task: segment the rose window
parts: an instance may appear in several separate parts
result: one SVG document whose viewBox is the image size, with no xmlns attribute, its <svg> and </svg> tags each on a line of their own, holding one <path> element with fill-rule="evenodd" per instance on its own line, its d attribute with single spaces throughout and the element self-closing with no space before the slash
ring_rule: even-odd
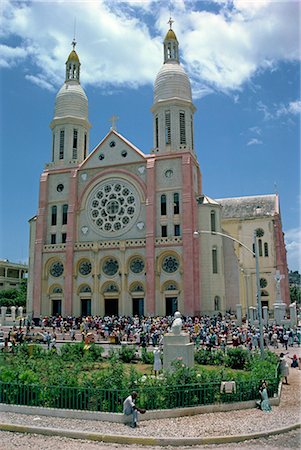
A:
<svg viewBox="0 0 301 450">
<path fill-rule="evenodd" d="M 117 260 L 111 258 L 111 259 L 106 260 L 103 265 L 102 269 L 105 274 L 109 276 L 112 276 L 116 274 L 119 268 L 119 266 Z"/>
<path fill-rule="evenodd" d="M 87 275 L 91 272 L 92 268 L 91 263 L 88 261 L 85 261 L 81 262 L 79 267 L 79 271 L 81 275 Z"/>
<path fill-rule="evenodd" d="M 139 211 L 139 204 L 138 195 L 134 187 L 122 180 L 114 180 L 109 182 L 108 181 L 98 185 L 92 192 L 88 200 L 88 204 L 89 218 L 96 230 L 108 235 L 115 233 L 119 234 L 125 231 L 132 225 L 137 218 Z"/>
<path fill-rule="evenodd" d="M 52 264 L 50 268 L 50 274 L 54 277 L 58 277 L 62 275 L 64 270 L 64 267 L 62 263 L 60 262 L 56 262 Z"/>
<path fill-rule="evenodd" d="M 172 273 L 174 272 L 178 269 L 179 265 L 178 259 L 174 256 L 169 256 L 165 257 L 162 263 L 162 267 L 164 271 L 168 273 Z"/>
<path fill-rule="evenodd" d="M 140 258 L 136 258 L 131 261 L 130 266 L 131 271 L 135 273 L 141 273 L 144 269 L 144 261 Z"/>
</svg>

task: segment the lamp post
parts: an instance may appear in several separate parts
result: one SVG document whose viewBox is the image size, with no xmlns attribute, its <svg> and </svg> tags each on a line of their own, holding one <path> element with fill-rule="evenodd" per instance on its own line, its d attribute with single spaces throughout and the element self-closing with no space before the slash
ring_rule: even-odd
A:
<svg viewBox="0 0 301 450">
<path fill-rule="evenodd" d="M 257 298 L 257 306 L 259 326 L 259 332 L 260 348 L 261 358 L 264 359 L 263 335 L 262 315 L 261 308 L 261 294 L 260 287 L 259 266 L 258 247 L 257 238 L 257 234 L 254 230 L 254 248 L 255 252 L 240 241 L 227 234 L 215 231 L 202 230 L 194 231 L 194 236 L 197 237 L 201 234 L 206 234 L 217 235 L 222 236 L 231 240 L 237 243 L 243 247 L 248 251 L 255 257 L 256 269 L 256 276 Z"/>
</svg>

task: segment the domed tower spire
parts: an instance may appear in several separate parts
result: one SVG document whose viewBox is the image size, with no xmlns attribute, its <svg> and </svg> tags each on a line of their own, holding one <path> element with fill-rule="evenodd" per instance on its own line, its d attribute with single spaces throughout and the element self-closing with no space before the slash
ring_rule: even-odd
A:
<svg viewBox="0 0 301 450">
<path fill-rule="evenodd" d="M 160 153 L 171 153 L 187 151 L 194 153 L 193 115 L 195 111 L 195 107 L 192 102 L 192 97 L 190 81 L 184 69 L 179 61 L 179 44 L 175 33 L 172 27 L 174 21 L 170 18 L 168 22 L 169 27 L 163 43 L 164 53 L 164 61 L 160 70 L 157 75 L 154 86 L 154 102 L 151 110 L 153 114 L 154 145 L 153 152 Z"/>
<path fill-rule="evenodd" d="M 80 82 L 80 63 L 79 58 L 75 50 L 76 42 L 75 38 L 73 38 L 73 40 L 71 44 L 73 47 L 73 49 L 70 53 L 66 62 L 66 76 L 65 81 L 67 82 L 72 80 L 72 81 L 76 80 L 76 81 Z"/>
<path fill-rule="evenodd" d="M 173 25 L 174 21 L 171 17 L 167 23 L 169 23 L 170 27 L 165 37 L 164 42 L 164 63 L 173 62 L 178 62 L 179 64 L 179 46 L 178 41 L 174 32 L 172 28 L 172 23 Z"/>
<path fill-rule="evenodd" d="M 79 58 L 75 50 L 76 42 L 74 37 L 72 44 L 73 48 L 70 53 L 66 62 L 66 71 L 65 82 L 57 94 L 56 99 L 53 119 L 50 125 L 53 132 L 52 161 L 49 166 L 55 168 L 70 165 L 74 166 L 79 164 L 88 156 L 89 136 L 89 130 L 91 126 L 88 119 L 88 99 L 80 83 L 80 63 Z"/>
</svg>

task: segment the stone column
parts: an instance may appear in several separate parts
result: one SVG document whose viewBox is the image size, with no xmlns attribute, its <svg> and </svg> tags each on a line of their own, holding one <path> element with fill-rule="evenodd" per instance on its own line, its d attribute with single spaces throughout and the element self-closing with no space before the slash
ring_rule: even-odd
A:
<svg viewBox="0 0 301 450">
<path fill-rule="evenodd" d="M 249 306 L 249 315 L 250 325 L 254 325 L 254 321 L 256 320 L 256 307 L 251 306 L 250 308 Z"/>
<path fill-rule="evenodd" d="M 11 320 L 14 321 L 16 320 L 16 308 L 17 307 L 13 306 L 11 308 Z"/>
<path fill-rule="evenodd" d="M 1 324 L 4 325 L 5 323 L 5 319 L 7 308 L 6 306 L 1 306 Z"/>
<path fill-rule="evenodd" d="M 263 306 L 262 308 L 263 312 L 263 325 L 267 326 L 268 324 L 268 308 L 267 306 Z"/>
<path fill-rule="evenodd" d="M 297 318 L 296 303 L 291 303 L 289 307 L 290 313 L 290 325 L 291 327 L 295 327 L 297 324 Z"/>
<path fill-rule="evenodd" d="M 236 304 L 236 313 L 237 321 L 237 325 L 240 326 L 242 325 L 242 305 L 240 304 Z"/>
<path fill-rule="evenodd" d="M 19 311 L 17 313 L 18 317 L 23 318 L 23 308 L 24 307 L 20 306 L 17 311 Z"/>
</svg>

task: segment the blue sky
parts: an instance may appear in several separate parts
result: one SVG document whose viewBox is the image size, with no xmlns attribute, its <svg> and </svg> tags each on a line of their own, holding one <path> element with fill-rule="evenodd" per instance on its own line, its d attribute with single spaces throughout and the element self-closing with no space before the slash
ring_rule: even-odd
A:
<svg viewBox="0 0 301 450">
<path fill-rule="evenodd" d="M 39 178 L 44 166 L 51 158 L 51 133 L 49 127 L 54 109 L 55 95 L 64 81 L 65 62 L 70 51 L 75 22 L 76 47 L 81 63 L 81 81 L 89 100 L 89 116 L 92 127 L 90 135 L 90 152 L 109 130 L 109 118 L 114 114 L 119 116 L 118 131 L 144 152 L 149 153 L 152 146 L 152 118 L 150 110 L 153 99 L 153 82 L 163 62 L 162 43 L 167 30 L 170 11 L 174 20 L 173 28 L 179 40 L 181 61 L 191 79 L 195 106 L 195 142 L 203 179 L 203 192 L 213 198 L 279 193 L 283 225 L 287 247 L 289 269 L 300 271 L 300 111 L 300 5 L 298 1 L 239 0 L 177 1 L 142 0 L 132 1 L 18 1 L 2 0 L 0 26 L 0 94 L 1 202 L 0 257 L 16 262 L 28 260 L 29 219 L 37 213 Z"/>
</svg>

